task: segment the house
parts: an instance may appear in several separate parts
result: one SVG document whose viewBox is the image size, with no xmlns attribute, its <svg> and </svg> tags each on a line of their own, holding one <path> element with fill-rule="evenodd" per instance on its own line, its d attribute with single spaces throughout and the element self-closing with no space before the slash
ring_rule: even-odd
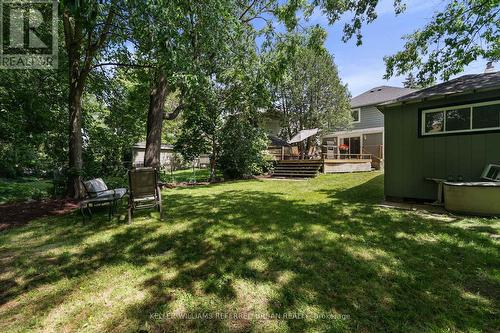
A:
<svg viewBox="0 0 500 333">
<path fill-rule="evenodd" d="M 381 103 L 399 98 L 415 91 L 414 89 L 388 86 L 380 86 L 369 90 L 351 99 L 352 124 L 348 130 L 338 131 L 324 135 L 322 136 L 323 153 L 326 155 L 324 159 L 362 159 L 370 154 L 372 161 L 371 165 L 378 169 L 383 167 L 384 151 L 384 115 L 378 110 L 376 106 Z M 355 171 L 366 171 L 364 170 L 352 170 Z"/>
<path fill-rule="evenodd" d="M 413 199 L 434 200 L 438 199 L 436 182 L 428 180 L 432 178 L 459 181 L 479 181 L 483 170 L 487 164 L 500 164 L 500 72 L 467 75 L 397 98 L 392 101 L 382 103 L 377 107 L 384 113 L 385 153 L 385 196 L 389 199 Z"/>
<path fill-rule="evenodd" d="M 282 114 L 278 111 L 274 109 L 268 110 L 262 109 L 260 111 L 261 115 L 260 120 L 260 124 L 261 128 L 265 131 L 267 135 L 276 138 L 278 138 L 282 129 Z"/>
</svg>

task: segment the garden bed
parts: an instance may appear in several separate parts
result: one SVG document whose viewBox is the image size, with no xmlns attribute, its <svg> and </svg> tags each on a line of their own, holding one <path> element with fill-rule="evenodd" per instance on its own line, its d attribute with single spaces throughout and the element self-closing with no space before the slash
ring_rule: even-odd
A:
<svg viewBox="0 0 500 333">
<path fill-rule="evenodd" d="M 64 200 L 52 200 L 38 201 L 22 202 L 0 205 L 0 232 L 9 228 L 25 225 L 26 223 L 39 218 L 49 216 L 58 216 L 70 213 L 79 207 L 77 203 L 71 200 L 62 199 Z"/>
</svg>

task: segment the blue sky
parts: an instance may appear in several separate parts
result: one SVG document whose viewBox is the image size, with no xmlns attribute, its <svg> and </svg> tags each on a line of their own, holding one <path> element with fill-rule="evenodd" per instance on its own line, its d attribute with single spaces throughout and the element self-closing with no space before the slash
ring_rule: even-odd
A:
<svg viewBox="0 0 500 333">
<path fill-rule="evenodd" d="M 315 12 L 309 20 L 309 24 L 318 24 L 327 29 L 329 35 L 325 45 L 334 56 L 342 79 L 347 84 L 352 95 L 355 96 L 373 87 L 383 85 L 402 86 L 403 77 L 394 77 L 387 81 L 382 78 L 385 71 L 383 57 L 394 53 L 401 49 L 404 43 L 401 37 L 412 32 L 416 29 L 425 25 L 430 19 L 435 10 L 442 8 L 444 2 L 440 0 L 403 0 L 407 5 L 406 11 L 398 16 L 394 15 L 393 0 L 382 0 L 377 7 L 378 18 L 372 23 L 363 27 L 363 45 L 358 47 L 355 38 L 344 44 L 341 40 L 344 22 L 340 21 L 328 27 L 328 21 L 319 11 Z M 482 73 L 487 62 L 481 59 L 469 65 L 462 74 Z"/>
</svg>

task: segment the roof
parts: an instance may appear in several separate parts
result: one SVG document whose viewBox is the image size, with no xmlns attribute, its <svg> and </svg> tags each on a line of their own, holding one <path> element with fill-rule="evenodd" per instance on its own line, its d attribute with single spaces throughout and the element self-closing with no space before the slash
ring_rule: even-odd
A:
<svg viewBox="0 0 500 333">
<path fill-rule="evenodd" d="M 267 135 L 268 138 L 271 142 L 270 146 L 274 146 L 278 147 L 289 146 L 289 145 L 286 141 L 279 138 L 273 135 Z"/>
<path fill-rule="evenodd" d="M 138 149 L 145 149 L 146 147 L 146 143 L 144 142 L 141 142 L 134 144 L 133 148 Z M 162 144 L 161 147 L 162 150 L 173 150 L 174 148 L 174 146 L 170 144 Z"/>
<path fill-rule="evenodd" d="M 384 107 L 396 105 L 413 101 L 420 101 L 431 98 L 433 99 L 458 94 L 471 93 L 482 90 L 489 90 L 497 88 L 500 88 L 500 72 L 464 75 L 459 77 L 412 93 L 381 104 L 380 106 Z"/>
<path fill-rule="evenodd" d="M 393 100 L 414 92 L 418 90 L 407 88 L 388 86 L 380 86 L 371 89 L 351 99 L 350 103 L 352 108 L 358 108 L 356 107 L 375 105 L 385 102 Z"/>
</svg>

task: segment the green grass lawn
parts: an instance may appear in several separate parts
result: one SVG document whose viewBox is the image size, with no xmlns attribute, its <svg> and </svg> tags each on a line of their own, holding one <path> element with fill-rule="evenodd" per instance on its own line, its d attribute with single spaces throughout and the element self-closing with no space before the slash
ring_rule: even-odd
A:
<svg viewBox="0 0 500 333">
<path fill-rule="evenodd" d="M 159 221 L 155 213 L 144 211 L 129 225 L 119 218 L 108 222 L 105 211 L 84 223 L 78 215 L 42 219 L 0 234 L 0 332 L 55 331 L 112 332 L 191 332 L 354 332 L 398 331 L 403 332 L 494 332 L 500 327 L 500 250 L 498 238 L 500 219 L 451 218 L 377 207 L 383 196 L 383 175 L 376 173 L 327 175 L 306 181 L 256 180 L 232 182 L 193 188 L 180 188 L 164 191 L 165 221 Z"/>
<path fill-rule="evenodd" d="M 38 200 L 50 197 L 52 195 L 53 189 L 52 182 L 49 180 L 25 177 L 27 178 L 19 178 L 14 180 L 8 179 L 0 178 L 0 204 L 3 204 L 21 201 L 30 200 L 28 199 Z"/>
<path fill-rule="evenodd" d="M 53 186 L 51 180 L 41 179 L 30 177 L 11 179 L 0 178 L 0 205 L 9 203 L 26 201 L 31 199 L 38 200 L 50 198 L 53 194 Z M 193 169 L 179 170 L 173 172 L 173 174 L 166 172 L 162 174 L 162 180 L 168 182 L 191 182 L 194 180 L 197 182 L 207 182 L 210 172 L 206 169 L 196 169 L 193 173 Z M 126 176 L 121 177 L 104 177 L 109 188 L 128 187 L 128 180 Z"/>
<path fill-rule="evenodd" d="M 171 172 L 167 170 L 163 169 L 160 174 L 160 179 L 162 182 L 173 183 L 180 183 L 187 182 L 185 183 L 202 182 L 207 182 L 209 178 L 210 173 L 209 169 L 205 168 L 201 169 L 197 168 L 193 171 L 192 167 L 189 169 L 178 170 Z M 128 177 L 126 174 L 122 176 L 111 176 L 103 177 L 105 181 L 109 188 L 128 187 Z"/>
<path fill-rule="evenodd" d="M 195 168 L 194 171 L 191 167 L 190 169 L 181 170 L 177 170 L 172 172 L 166 171 L 161 174 L 162 181 L 171 182 L 169 183 L 175 182 L 179 183 L 180 182 L 194 182 L 192 181 L 200 182 L 204 182 L 208 181 L 210 174 L 210 170 L 207 168 L 201 168 L 203 169 Z"/>
</svg>

